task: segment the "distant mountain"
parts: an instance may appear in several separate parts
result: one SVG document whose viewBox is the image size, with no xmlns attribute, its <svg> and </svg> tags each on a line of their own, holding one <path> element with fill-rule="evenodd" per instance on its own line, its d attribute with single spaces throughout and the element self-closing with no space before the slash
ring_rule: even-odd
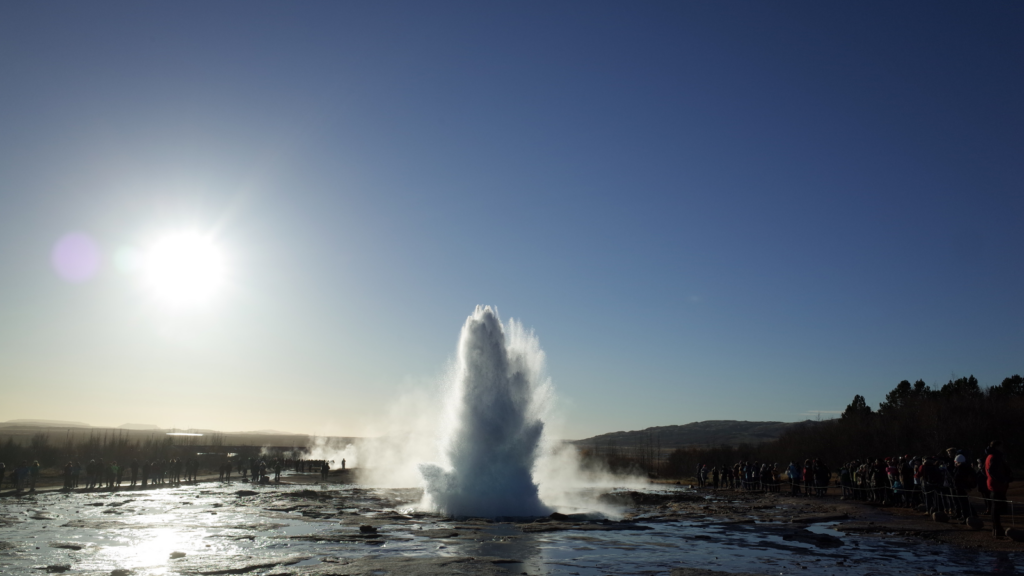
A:
<svg viewBox="0 0 1024 576">
<path fill-rule="evenodd" d="M 657 443 L 664 449 L 670 449 L 688 447 L 703 447 L 727 445 L 734 446 L 745 443 L 756 444 L 777 439 L 782 432 L 797 423 L 771 422 L 760 422 L 722 420 L 697 422 L 689 424 L 653 427 L 638 431 L 623 431 L 608 433 L 572 442 L 582 447 L 595 446 L 605 447 L 610 446 L 626 447 Z"/>
<path fill-rule="evenodd" d="M 38 427 L 61 428 L 67 428 L 71 427 L 78 428 L 89 428 L 91 425 L 81 422 L 37 419 L 18 419 L 5 422 L 0 423 L 0 427 Z"/>
<path fill-rule="evenodd" d="M 127 423 L 119 426 L 118 428 L 122 429 L 131 430 L 158 430 L 162 429 L 158 426 L 150 424 Z"/>
</svg>

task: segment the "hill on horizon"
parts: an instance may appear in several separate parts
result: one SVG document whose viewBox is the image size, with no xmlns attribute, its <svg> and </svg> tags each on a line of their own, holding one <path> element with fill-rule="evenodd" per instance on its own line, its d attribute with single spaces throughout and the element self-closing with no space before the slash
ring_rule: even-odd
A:
<svg viewBox="0 0 1024 576">
<path fill-rule="evenodd" d="M 56 420 L 34 419 L 17 419 L 4 422 L 0 422 L 0 427 L 40 427 L 49 428 L 53 427 L 64 428 L 91 428 L 92 426 L 86 423 L 81 422 Z"/>
<path fill-rule="evenodd" d="M 658 426 L 636 431 L 620 431 L 603 434 L 572 442 L 581 448 L 589 446 L 608 447 L 612 446 L 623 447 L 641 446 L 649 443 L 660 444 L 662 449 L 670 449 L 692 447 L 712 447 L 724 445 L 735 446 L 742 444 L 757 444 L 777 439 L 785 429 L 800 423 L 721 420 L 711 420 L 680 425 Z"/>
<path fill-rule="evenodd" d="M 126 423 L 117 427 L 121 429 L 134 430 L 158 430 L 162 429 L 159 426 L 150 424 Z"/>
</svg>

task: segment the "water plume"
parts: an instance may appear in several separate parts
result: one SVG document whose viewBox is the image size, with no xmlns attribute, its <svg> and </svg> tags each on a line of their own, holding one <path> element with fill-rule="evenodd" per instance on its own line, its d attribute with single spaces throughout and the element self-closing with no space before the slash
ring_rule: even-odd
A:
<svg viewBox="0 0 1024 576">
<path fill-rule="evenodd" d="M 443 464 L 420 464 L 420 471 L 426 483 L 425 499 L 428 507 L 453 516 L 534 516 L 548 514 L 551 510 L 541 502 L 533 475 L 544 428 L 542 417 L 550 387 L 544 375 L 544 355 L 535 336 L 512 319 L 506 329 L 493 308 L 478 306 L 463 326 L 447 401 L 447 413 L 440 447 Z"/>
</svg>

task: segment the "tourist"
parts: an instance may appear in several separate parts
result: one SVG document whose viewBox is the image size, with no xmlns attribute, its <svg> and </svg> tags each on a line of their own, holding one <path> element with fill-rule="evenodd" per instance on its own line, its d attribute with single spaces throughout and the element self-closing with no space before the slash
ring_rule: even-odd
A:
<svg viewBox="0 0 1024 576">
<path fill-rule="evenodd" d="M 800 491 L 799 487 L 800 479 L 800 473 L 798 467 L 791 461 L 787 469 L 787 476 L 791 486 L 791 495 L 799 495 Z"/>
<path fill-rule="evenodd" d="M 987 477 L 987 484 L 993 500 L 991 510 L 993 529 L 993 535 L 997 540 L 1005 537 L 1001 522 L 1001 515 L 1004 510 L 1008 487 L 1012 479 L 1011 471 L 1004 458 L 1002 442 L 997 440 L 991 442 L 987 450 L 987 457 L 985 463 L 985 469 Z"/>
<path fill-rule="evenodd" d="M 29 469 L 27 461 L 22 461 L 18 468 L 16 468 L 14 472 L 15 490 L 19 493 L 23 491 L 26 485 L 29 473 Z"/>
<path fill-rule="evenodd" d="M 954 504 L 958 520 L 962 523 L 966 523 L 968 519 L 974 515 L 968 499 L 967 494 L 968 490 L 973 489 L 976 485 L 976 478 L 975 471 L 971 468 L 965 455 L 959 453 L 954 460 L 954 468 L 952 472 Z"/>
<path fill-rule="evenodd" d="M 991 513 L 991 492 L 988 488 L 988 478 L 985 469 L 985 465 L 983 460 L 979 458 L 976 461 L 975 471 L 976 477 L 976 483 L 984 503 L 984 509 L 983 514 L 987 515 Z"/>
<path fill-rule="evenodd" d="M 38 480 L 40 472 L 40 466 L 38 461 L 34 461 L 29 470 L 30 480 L 31 485 L 30 488 L 30 492 L 36 492 L 36 484 Z"/>
</svg>

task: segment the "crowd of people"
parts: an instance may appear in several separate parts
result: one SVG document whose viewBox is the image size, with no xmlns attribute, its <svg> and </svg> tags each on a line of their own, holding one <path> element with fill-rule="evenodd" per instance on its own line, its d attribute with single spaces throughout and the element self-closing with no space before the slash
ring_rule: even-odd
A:
<svg viewBox="0 0 1024 576">
<path fill-rule="evenodd" d="M 38 461 L 34 461 L 30 464 L 26 461 L 22 461 L 19 466 L 12 470 L 8 482 L 19 492 L 27 489 L 34 491 L 38 479 L 40 474 L 40 466 Z M 2 487 L 7 476 L 7 471 L 4 463 L 0 461 L 0 487 Z"/>
<path fill-rule="evenodd" d="M 128 464 L 120 464 L 116 461 L 105 462 L 103 458 L 90 459 L 84 466 L 80 461 L 68 461 L 62 468 L 63 490 L 88 489 L 115 489 L 121 487 L 123 482 L 128 482 L 131 487 L 144 487 L 196 483 L 201 464 L 197 458 L 141 459 L 133 458 Z M 232 471 L 236 470 L 242 481 L 263 484 L 280 482 L 283 470 L 291 469 L 299 473 L 319 472 L 321 480 L 327 481 L 332 461 L 277 458 L 267 459 L 260 457 L 226 458 L 216 466 L 220 481 L 231 481 Z M 6 481 L 18 493 L 25 491 L 34 492 L 40 476 L 40 463 L 24 461 L 8 475 L 5 464 L 0 461 L 0 489 Z M 345 469 L 346 461 L 342 459 L 341 470 Z"/>
<path fill-rule="evenodd" d="M 856 460 L 845 465 L 840 472 L 839 482 L 844 498 L 858 499 L 885 505 L 918 508 L 929 514 L 939 513 L 967 525 L 979 516 L 977 508 L 971 501 L 970 491 L 977 490 L 983 514 L 991 514 L 994 534 L 998 539 L 1002 537 L 1001 515 L 1005 513 L 1006 495 L 1012 475 L 1004 456 L 1001 442 L 993 441 L 983 452 L 982 457 L 973 459 L 969 450 L 952 447 L 934 456 L 914 456 L 908 455 Z"/>
<path fill-rule="evenodd" d="M 757 461 L 743 461 L 730 465 L 716 465 L 698 464 L 696 475 L 698 487 L 705 488 L 724 488 L 771 492 L 780 492 L 783 474 L 787 475 L 794 494 L 799 494 L 802 487 L 808 495 L 825 495 L 832 473 L 824 463 L 818 459 L 807 459 L 801 467 L 791 462 L 786 470 L 782 470 L 778 463 L 761 463 Z"/>
<path fill-rule="evenodd" d="M 844 499 L 855 499 L 879 504 L 917 508 L 929 514 L 941 513 L 947 518 L 967 524 L 978 517 L 977 507 L 972 504 L 969 491 L 978 490 L 984 514 L 991 514 L 994 537 L 1003 538 L 1001 516 L 1005 511 L 1007 489 L 1012 477 L 1004 456 L 1001 442 L 993 441 L 979 458 L 973 458 L 968 450 L 952 447 L 934 456 L 913 456 L 909 455 L 861 459 L 842 464 L 836 476 L 822 460 L 815 458 L 791 462 L 783 472 L 777 463 L 739 462 L 731 466 L 698 464 L 696 472 L 697 485 L 701 488 L 728 488 L 768 492 L 780 492 L 784 474 L 792 495 L 825 496 L 834 477 Z"/>
</svg>

